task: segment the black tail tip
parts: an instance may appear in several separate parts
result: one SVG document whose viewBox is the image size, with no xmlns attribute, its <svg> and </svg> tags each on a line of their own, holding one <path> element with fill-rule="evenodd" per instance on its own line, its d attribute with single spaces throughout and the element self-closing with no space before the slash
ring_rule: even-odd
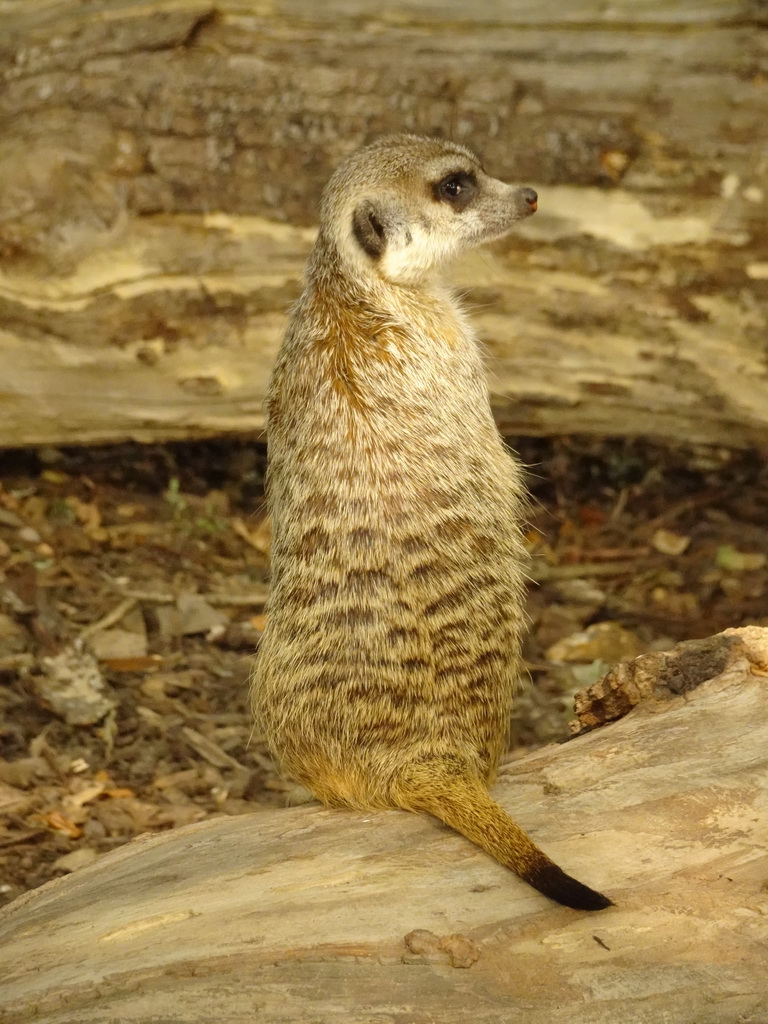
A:
<svg viewBox="0 0 768 1024">
<path fill-rule="evenodd" d="M 542 869 L 531 872 L 530 876 L 525 876 L 525 880 L 544 895 L 561 904 L 577 910 L 592 911 L 602 910 L 614 905 L 610 899 L 568 875 L 554 864 L 549 864 Z"/>
</svg>

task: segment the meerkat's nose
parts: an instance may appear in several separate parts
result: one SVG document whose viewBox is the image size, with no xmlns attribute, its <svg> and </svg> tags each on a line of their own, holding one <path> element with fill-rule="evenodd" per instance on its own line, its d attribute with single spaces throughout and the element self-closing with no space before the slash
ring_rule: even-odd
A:
<svg viewBox="0 0 768 1024">
<path fill-rule="evenodd" d="M 537 192 L 533 189 L 528 187 L 521 190 L 525 201 L 530 207 L 532 212 L 537 211 L 538 197 Z"/>
</svg>

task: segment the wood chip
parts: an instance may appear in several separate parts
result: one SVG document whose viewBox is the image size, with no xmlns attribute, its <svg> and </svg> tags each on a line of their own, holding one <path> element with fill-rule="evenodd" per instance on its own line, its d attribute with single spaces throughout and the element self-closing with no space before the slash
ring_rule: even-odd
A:
<svg viewBox="0 0 768 1024">
<path fill-rule="evenodd" d="M 127 597 L 101 619 L 85 628 L 80 635 L 81 642 L 90 636 L 100 631 L 105 630 L 119 622 L 124 616 L 136 606 L 138 600 L 134 597 Z"/>
<path fill-rule="evenodd" d="M 248 771 L 245 767 L 229 755 L 216 743 L 195 730 L 185 726 L 181 729 L 186 739 L 196 752 L 211 764 L 219 768 L 236 768 Z"/>
<path fill-rule="evenodd" d="M 56 859 L 53 864 L 53 868 L 67 872 L 72 872 L 93 863 L 98 859 L 99 855 L 95 849 L 88 847 L 81 847 Z"/>
<path fill-rule="evenodd" d="M 110 711 L 116 707 L 116 700 L 110 695 L 96 660 L 88 653 L 68 647 L 58 655 L 42 659 L 43 675 L 35 679 L 34 684 L 36 693 L 41 702 L 71 725 L 91 725 L 101 720 Z"/>
</svg>

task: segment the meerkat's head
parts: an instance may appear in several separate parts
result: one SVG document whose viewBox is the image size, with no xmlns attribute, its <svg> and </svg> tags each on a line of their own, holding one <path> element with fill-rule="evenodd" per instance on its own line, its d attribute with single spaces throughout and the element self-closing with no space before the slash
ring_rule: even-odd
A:
<svg viewBox="0 0 768 1024">
<path fill-rule="evenodd" d="M 334 247 L 340 260 L 361 276 L 374 275 L 396 284 L 417 284 L 438 267 L 468 248 L 504 235 L 515 222 L 536 212 L 537 194 L 532 188 L 512 186 L 486 175 L 475 155 L 463 146 L 440 139 L 410 135 L 386 136 L 348 157 L 334 173 L 324 193 L 321 205 L 320 240 Z"/>
</svg>

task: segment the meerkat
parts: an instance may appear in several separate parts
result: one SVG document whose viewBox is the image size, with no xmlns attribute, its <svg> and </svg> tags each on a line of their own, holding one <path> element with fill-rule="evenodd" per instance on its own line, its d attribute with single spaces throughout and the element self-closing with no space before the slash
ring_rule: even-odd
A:
<svg viewBox="0 0 768 1024">
<path fill-rule="evenodd" d="M 488 794 L 505 741 L 519 663 L 526 559 L 521 533 L 525 495 L 520 466 L 506 448 L 493 421 L 479 346 L 455 297 L 440 281 L 438 270 L 464 250 L 502 236 L 537 209 L 537 192 L 490 178 L 465 146 L 429 137 L 398 135 L 381 139 L 348 157 L 333 174 L 321 200 L 319 233 L 307 265 L 305 284 L 275 364 L 268 393 L 268 505 L 272 515 L 271 580 L 267 622 L 256 658 L 252 689 L 253 706 L 270 748 L 283 767 L 327 805 L 427 811 L 463 834 L 552 900 L 577 909 L 599 910 L 612 901 L 565 874 Z"/>
</svg>

